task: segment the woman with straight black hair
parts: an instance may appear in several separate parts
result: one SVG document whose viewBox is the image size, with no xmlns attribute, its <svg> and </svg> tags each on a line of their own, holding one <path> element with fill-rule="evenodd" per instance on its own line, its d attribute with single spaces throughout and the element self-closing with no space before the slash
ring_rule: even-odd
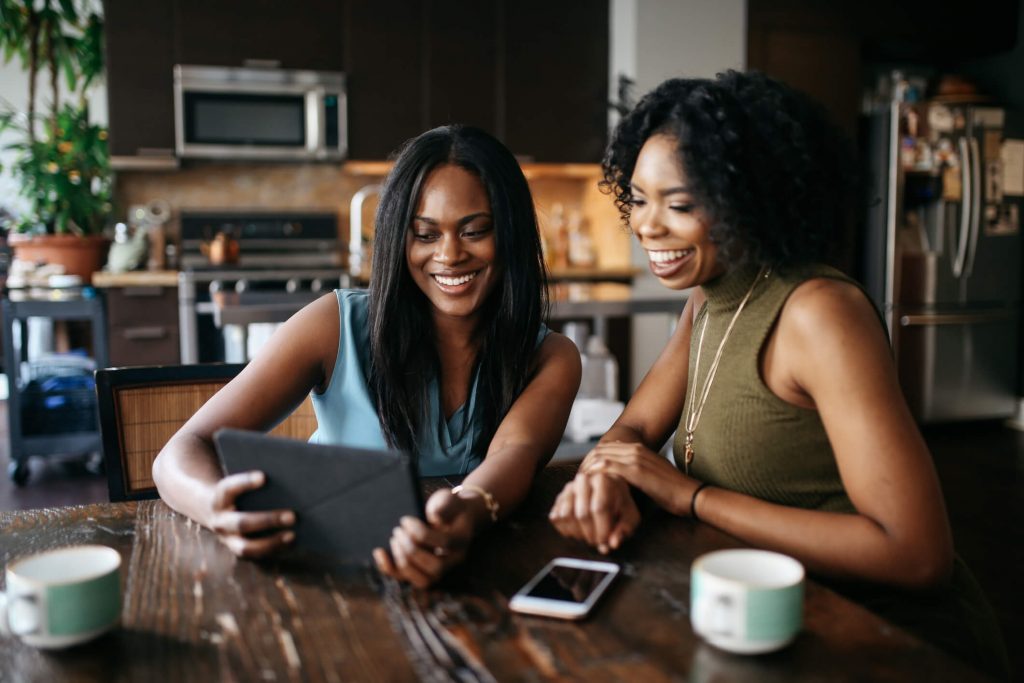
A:
<svg viewBox="0 0 1024 683">
<path fill-rule="evenodd" d="M 404 517 L 390 540 L 390 554 L 379 548 L 373 555 L 381 571 L 421 586 L 429 585 L 463 558 L 471 538 L 523 500 L 535 474 L 549 459 L 561 438 L 580 379 L 580 356 L 570 340 L 545 328 L 546 276 L 532 199 L 526 180 L 511 153 L 489 134 L 470 126 L 446 126 L 429 131 L 403 145 L 381 193 L 376 219 L 370 290 L 337 290 L 307 306 L 283 325 L 247 367 L 197 412 L 166 445 L 154 463 L 153 476 L 164 502 L 214 531 L 238 556 L 257 557 L 273 553 L 293 541 L 294 512 L 287 510 L 253 513 L 234 510 L 237 496 L 264 485 L 260 471 L 223 477 L 211 444 L 214 431 L 226 427 L 268 431 L 311 393 L 319 427 L 310 441 L 368 448 L 399 448 L 413 455 L 422 476 L 468 475 L 459 488 L 436 491 L 426 503 L 426 521 Z"/>
</svg>

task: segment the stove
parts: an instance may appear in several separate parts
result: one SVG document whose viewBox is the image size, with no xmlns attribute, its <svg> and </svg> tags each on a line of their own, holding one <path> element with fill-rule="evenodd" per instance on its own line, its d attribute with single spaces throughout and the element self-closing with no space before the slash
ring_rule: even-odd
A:
<svg viewBox="0 0 1024 683">
<path fill-rule="evenodd" d="M 338 221 L 335 213 L 293 212 L 182 212 L 180 232 L 181 270 L 198 271 L 241 269 L 269 270 L 287 268 L 342 268 L 345 249 L 338 237 Z M 214 239 L 218 233 L 224 233 L 237 241 L 240 247 L 238 263 L 230 265 L 211 265 L 202 251 L 202 245 Z"/>
<path fill-rule="evenodd" d="M 211 296 L 219 291 L 270 291 L 293 295 L 307 301 L 311 295 L 350 285 L 350 277 L 344 264 L 345 247 L 338 237 L 337 214 L 293 211 L 259 212 L 220 212 L 183 212 L 181 217 L 180 240 L 179 309 L 180 344 L 182 364 L 224 360 L 223 334 L 214 321 L 215 304 Z M 239 242 L 239 257 L 237 263 L 212 265 L 202 251 L 202 245 L 214 239 L 218 233 L 225 233 Z"/>
</svg>

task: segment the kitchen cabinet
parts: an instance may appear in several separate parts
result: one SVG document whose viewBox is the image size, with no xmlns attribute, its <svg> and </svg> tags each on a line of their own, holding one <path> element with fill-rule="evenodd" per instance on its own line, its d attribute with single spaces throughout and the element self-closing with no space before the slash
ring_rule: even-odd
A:
<svg viewBox="0 0 1024 683">
<path fill-rule="evenodd" d="M 488 3 L 475 0 L 308 0 L 298 3 L 262 0 L 239 3 L 235 0 L 104 0 L 111 150 L 116 168 L 141 168 L 145 159 L 173 160 L 174 136 L 173 65 L 181 64 L 242 66 L 248 60 L 278 64 L 284 68 L 344 71 L 347 76 L 350 158 L 363 160 L 386 159 L 404 141 L 432 127 L 457 122 L 477 125 L 504 141 L 522 160 L 544 162 L 599 162 L 607 137 L 609 22 L 607 0 L 497 0 Z"/>
<path fill-rule="evenodd" d="M 341 71 L 342 67 L 343 0 L 304 0 L 295 4 L 273 0 L 250 0 L 244 4 L 229 0 L 104 0 L 106 71 L 110 136 L 109 143 L 114 168 L 173 168 L 175 140 L 173 85 L 174 64 L 226 65 L 241 66 L 247 60 L 264 60 L 278 63 L 285 68 Z"/>
<path fill-rule="evenodd" d="M 423 106 L 425 96 L 421 57 L 423 37 L 421 29 L 422 0 L 376 0 L 372 2 L 352 2 L 347 6 L 345 42 L 347 47 L 345 68 L 348 88 L 349 140 L 349 156 L 356 159 L 384 159 L 404 141 L 422 132 L 427 126 Z"/>
<path fill-rule="evenodd" d="M 174 20 L 175 62 L 182 64 L 226 66 L 242 66 L 249 60 L 275 64 L 283 68 L 337 71 L 342 70 L 343 44 L 340 38 L 343 30 L 343 3 L 339 0 L 303 0 L 299 2 L 283 2 L 279 0 L 174 0 Z"/>
<path fill-rule="evenodd" d="M 119 158 L 156 157 L 173 160 L 174 140 L 173 72 L 172 0 L 104 0 L 106 80 L 107 84 L 109 127 L 109 149 L 116 167 Z"/>
<path fill-rule="evenodd" d="M 608 113 L 609 16 L 608 3 L 585 0 L 517 0 L 504 3 L 503 50 L 501 57 L 504 66 L 503 121 L 499 134 L 510 149 L 524 160 L 540 162 L 600 162 L 607 139 Z"/>
<path fill-rule="evenodd" d="M 349 79 L 350 155 L 353 159 L 385 159 L 403 141 L 427 129 L 450 123 L 471 123 L 497 136 L 523 161 L 552 162 L 599 162 L 607 139 L 607 107 L 609 44 L 608 6 L 606 1 L 570 0 L 554 3 L 537 0 L 482 2 L 470 0 L 389 0 L 372 3 L 352 2 L 346 21 L 346 71 Z"/>
<path fill-rule="evenodd" d="M 458 0 L 449 2 L 431 2 L 426 4 L 425 25 L 425 92 L 426 128 L 457 122 L 474 125 L 496 135 L 500 134 L 500 123 L 503 80 L 499 50 L 503 3 Z"/>
<path fill-rule="evenodd" d="M 109 350 L 109 361 L 114 366 L 157 365 L 180 364 L 177 286 L 127 286 L 106 288 Z"/>
</svg>

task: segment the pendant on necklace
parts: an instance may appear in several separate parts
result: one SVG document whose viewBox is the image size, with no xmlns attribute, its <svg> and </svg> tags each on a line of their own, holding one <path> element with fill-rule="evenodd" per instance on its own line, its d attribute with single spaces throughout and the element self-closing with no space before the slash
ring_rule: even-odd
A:
<svg viewBox="0 0 1024 683">
<path fill-rule="evenodd" d="M 684 473 L 689 476 L 689 467 L 694 457 L 693 443 L 694 435 L 693 431 L 687 430 L 684 445 Z"/>
</svg>

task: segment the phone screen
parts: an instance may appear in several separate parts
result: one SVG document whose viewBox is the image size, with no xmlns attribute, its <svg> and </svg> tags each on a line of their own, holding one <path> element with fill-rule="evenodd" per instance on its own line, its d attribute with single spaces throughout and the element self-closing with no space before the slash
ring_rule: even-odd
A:
<svg viewBox="0 0 1024 683">
<path fill-rule="evenodd" d="M 609 572 L 590 569 L 566 566 L 554 566 L 529 591 L 526 595 L 530 597 L 574 603 L 585 603 L 593 591 L 608 576 Z"/>
</svg>

